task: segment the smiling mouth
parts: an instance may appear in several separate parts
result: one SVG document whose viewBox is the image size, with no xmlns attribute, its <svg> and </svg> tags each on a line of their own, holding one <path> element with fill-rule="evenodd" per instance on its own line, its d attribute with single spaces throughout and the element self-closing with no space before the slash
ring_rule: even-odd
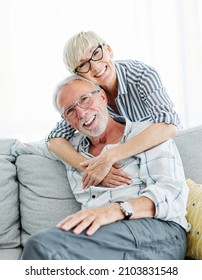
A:
<svg viewBox="0 0 202 280">
<path fill-rule="evenodd" d="M 93 116 L 88 119 L 88 120 L 83 123 L 84 126 L 87 127 L 85 126 L 90 126 L 92 124 L 96 117 L 96 115 L 93 115 Z"/>
<path fill-rule="evenodd" d="M 107 66 L 105 66 L 105 68 L 94 76 L 94 77 L 98 78 L 102 76 L 105 72 L 107 68 Z"/>
</svg>

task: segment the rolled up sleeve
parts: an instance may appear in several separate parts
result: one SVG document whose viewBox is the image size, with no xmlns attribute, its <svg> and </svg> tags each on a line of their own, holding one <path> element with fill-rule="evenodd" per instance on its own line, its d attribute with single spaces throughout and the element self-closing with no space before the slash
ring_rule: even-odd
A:
<svg viewBox="0 0 202 280">
<path fill-rule="evenodd" d="M 151 115 L 151 117 L 154 123 L 164 122 L 170 124 L 174 124 L 178 128 L 182 127 L 181 126 L 181 122 L 179 116 L 175 110 L 174 105 L 166 91 L 166 89 L 163 85 L 161 81 L 160 77 L 158 73 L 154 68 L 150 67 L 145 67 L 144 71 L 140 78 L 139 83 L 139 90 L 141 98 L 145 103 Z"/>
<path fill-rule="evenodd" d="M 187 228 L 187 223 L 185 218 L 186 214 L 186 208 L 188 196 L 188 187 L 185 179 L 184 172 L 180 156 L 173 140 L 169 140 L 158 146 L 144 153 L 140 154 L 140 176 L 142 181 L 146 183 L 146 188 L 141 191 L 141 196 L 145 196 L 149 198 L 154 202 L 155 206 L 155 218 L 171 221 L 175 221 L 182 225 L 185 228 Z"/>
<path fill-rule="evenodd" d="M 76 130 L 68 123 L 64 120 L 59 121 L 56 126 L 48 135 L 47 134 L 46 141 L 48 141 L 52 138 L 64 138 L 68 140 L 71 139 L 74 134 Z"/>
</svg>

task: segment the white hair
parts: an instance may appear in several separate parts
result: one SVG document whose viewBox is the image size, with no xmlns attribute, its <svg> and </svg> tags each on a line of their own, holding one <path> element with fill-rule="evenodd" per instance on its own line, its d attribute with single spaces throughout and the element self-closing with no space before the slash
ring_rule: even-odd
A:
<svg viewBox="0 0 202 280">
<path fill-rule="evenodd" d="M 53 95 L 53 104 L 55 109 L 60 113 L 62 113 L 60 108 L 58 104 L 58 100 L 59 94 L 60 94 L 62 90 L 65 85 L 68 85 L 72 83 L 72 81 L 77 80 L 81 80 L 87 82 L 93 86 L 93 87 L 98 88 L 99 88 L 99 87 L 89 80 L 86 79 L 78 75 L 72 75 L 70 76 L 65 78 L 65 79 L 58 83 L 58 84 L 55 88 Z"/>
</svg>

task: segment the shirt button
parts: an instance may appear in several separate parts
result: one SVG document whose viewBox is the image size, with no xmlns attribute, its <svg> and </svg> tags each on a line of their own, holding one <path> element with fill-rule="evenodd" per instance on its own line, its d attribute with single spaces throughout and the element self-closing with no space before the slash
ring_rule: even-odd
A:
<svg viewBox="0 0 202 280">
<path fill-rule="evenodd" d="M 93 200 L 95 198 L 97 197 L 94 195 L 92 195 Z"/>
</svg>

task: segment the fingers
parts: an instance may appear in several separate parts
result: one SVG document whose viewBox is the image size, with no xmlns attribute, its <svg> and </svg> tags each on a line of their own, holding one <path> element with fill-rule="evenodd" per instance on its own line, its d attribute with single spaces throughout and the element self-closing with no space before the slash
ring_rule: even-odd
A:
<svg viewBox="0 0 202 280">
<path fill-rule="evenodd" d="M 83 187 L 84 189 L 92 185 L 96 186 L 97 185 L 101 182 L 103 178 L 99 175 L 97 170 L 91 171 L 91 170 L 87 168 L 84 173 L 82 177 Z"/>
<path fill-rule="evenodd" d="M 127 185 L 131 183 L 131 179 L 130 175 L 122 170 L 120 169 L 124 166 L 123 165 L 118 163 L 114 163 L 113 166 L 110 165 L 105 162 L 102 161 L 104 160 L 100 157 L 96 159 L 98 160 L 93 159 L 85 161 L 80 165 L 83 165 L 88 166 L 87 167 L 82 177 L 83 184 L 83 188 L 86 189 L 90 186 L 96 186 L 101 183 L 105 186 L 108 187 L 114 188 L 118 186 L 125 185 Z"/>
<path fill-rule="evenodd" d="M 102 225 L 97 221 L 99 220 L 101 220 L 97 218 L 97 211 L 100 211 L 98 210 L 93 210 L 95 211 L 89 210 L 78 211 L 77 213 L 67 217 L 59 223 L 58 223 L 57 227 L 65 231 L 73 230 L 71 231 L 75 234 L 79 234 L 85 230 L 86 229 L 87 229 L 86 233 L 87 235 L 91 235 Z"/>
<path fill-rule="evenodd" d="M 101 225 L 95 222 L 93 222 L 86 232 L 87 235 L 90 236 L 94 234 L 101 226 Z"/>
<path fill-rule="evenodd" d="M 86 169 L 84 173 L 82 178 L 83 184 L 83 188 L 85 189 L 89 187 L 90 186 L 97 186 L 106 176 L 109 172 L 111 167 L 104 166 L 102 165 L 103 166 L 98 166 L 97 168 L 92 170 L 89 168 Z"/>
<path fill-rule="evenodd" d="M 107 187 L 114 188 L 125 185 L 130 185 L 130 180 L 125 180 L 125 179 L 122 181 L 118 180 L 114 180 L 110 179 L 110 181 L 106 182 L 105 183 L 103 179 L 103 186 Z"/>
<path fill-rule="evenodd" d="M 107 161 L 103 155 L 101 155 L 87 161 L 82 162 L 82 164 L 80 165 L 84 166 L 85 165 L 87 167 L 83 175 L 83 187 L 86 188 L 90 186 L 91 185 L 97 186 L 105 177 L 109 172 L 112 167 L 112 164 L 114 164 L 109 162 L 111 161 Z"/>
<path fill-rule="evenodd" d="M 87 160 L 80 163 L 80 165 L 84 167 L 87 167 L 89 165 L 89 161 L 91 160 Z"/>
<path fill-rule="evenodd" d="M 103 177 L 104 176 L 98 176 L 100 175 L 96 176 L 95 174 L 91 174 L 91 173 L 83 177 L 83 188 L 85 189 L 89 187 L 90 186 L 96 186 L 102 181 Z"/>
<path fill-rule="evenodd" d="M 117 206 L 116 202 L 107 206 L 101 208 L 82 210 L 72 215 L 67 217 L 59 223 L 58 223 L 57 227 L 61 228 L 62 230 L 67 231 L 72 230 L 74 234 L 79 234 L 85 230 L 87 235 L 91 235 L 95 233 L 102 225 L 104 225 L 115 222 L 117 219 L 116 215 L 116 211 L 114 211 L 114 207 L 118 207 Z"/>
<path fill-rule="evenodd" d="M 95 216 L 93 215 L 89 215 L 83 219 L 73 230 L 73 233 L 78 234 L 79 234 L 86 229 L 89 228 L 95 219 Z M 88 229 L 86 232 L 87 234 Z"/>
<path fill-rule="evenodd" d="M 113 167 L 118 169 L 124 166 L 123 165 L 123 164 L 116 163 L 112 165 L 114 166 Z"/>
<path fill-rule="evenodd" d="M 112 167 L 111 172 L 115 179 L 115 176 L 117 178 L 118 177 L 122 178 L 129 179 L 131 180 L 131 176 L 127 173 L 120 169 L 117 169 Z"/>
<path fill-rule="evenodd" d="M 130 185 L 130 181 L 126 180 L 128 181 L 122 180 L 124 181 L 116 180 L 110 180 L 107 184 L 106 186 L 106 184 L 103 186 L 107 187 L 114 188 L 125 185 Z"/>
<path fill-rule="evenodd" d="M 103 178 L 103 174 L 100 170 L 100 174 L 99 174 L 92 172 L 86 172 L 83 177 L 83 188 L 86 189 L 90 186 L 96 186 L 101 182 L 102 185 L 108 187 L 114 188 L 118 186 L 131 184 L 131 176 L 127 173 L 119 169 L 112 167 L 107 175 Z"/>
<path fill-rule="evenodd" d="M 70 216 L 69 216 L 60 222 L 57 226 L 58 227 L 65 231 L 68 231 L 73 229 L 73 231 L 75 234 L 79 234 L 92 223 L 93 219 L 94 219 L 94 215 L 90 213 L 87 212 L 89 211 L 80 211 L 76 213 Z"/>
<path fill-rule="evenodd" d="M 71 224 L 70 222 L 72 218 L 72 215 L 65 218 L 65 219 L 59 222 L 56 226 L 57 227 L 62 229 L 65 225 L 66 224 L 70 223 Z"/>
<path fill-rule="evenodd" d="M 102 182 L 103 185 L 107 187 L 114 188 L 123 185 L 127 185 L 131 184 L 131 178 L 129 174 L 119 169 L 112 168 L 109 173 L 104 179 Z"/>
</svg>

